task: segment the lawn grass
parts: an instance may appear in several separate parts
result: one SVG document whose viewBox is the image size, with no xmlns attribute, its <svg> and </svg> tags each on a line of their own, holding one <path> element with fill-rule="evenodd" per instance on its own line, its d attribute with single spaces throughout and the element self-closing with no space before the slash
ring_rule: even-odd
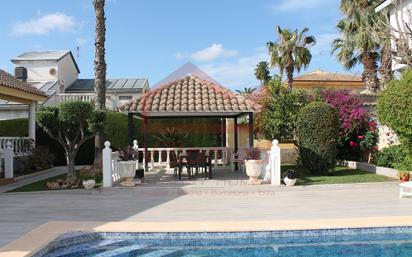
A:
<svg viewBox="0 0 412 257">
<path fill-rule="evenodd" d="M 66 174 L 62 174 L 64 175 L 60 175 L 53 177 L 40 181 L 29 184 L 9 191 L 7 192 L 24 192 L 43 191 L 51 191 L 51 190 L 47 188 L 46 184 L 49 182 L 56 181 L 54 180 L 60 179 L 64 179 L 66 178 Z M 96 187 L 100 187 L 101 185 L 101 181 L 96 181 Z M 76 171 L 78 177 L 79 177 L 80 171 Z M 69 189 L 57 189 L 60 190 L 71 190 Z"/>
<path fill-rule="evenodd" d="M 293 169 L 299 172 L 298 179 L 296 185 L 306 185 L 329 184 L 361 183 L 374 182 L 390 182 L 397 181 L 397 179 L 387 177 L 364 171 L 352 169 L 345 167 L 336 167 L 336 170 L 331 175 L 325 176 L 317 176 L 311 175 L 309 171 L 303 167 L 299 167 L 290 165 L 282 166 L 282 173 L 289 169 Z M 66 174 L 61 175 L 57 176 L 51 178 L 29 184 L 12 190 L 7 192 L 26 192 L 41 191 L 45 191 L 49 190 L 46 185 L 46 183 L 60 179 L 65 179 Z M 102 181 L 97 181 L 96 187 L 101 186 Z M 79 171 L 77 171 L 77 172 L 79 176 Z"/>
<path fill-rule="evenodd" d="M 397 179 L 392 178 L 384 176 L 369 172 L 354 169 L 350 169 L 346 167 L 336 167 L 335 171 L 329 175 L 325 176 L 315 176 L 311 174 L 307 169 L 303 167 L 289 166 L 282 166 L 282 173 L 288 169 L 293 169 L 297 171 L 299 175 L 297 180 L 296 185 L 305 185 L 328 184 L 335 184 L 356 183 L 379 182 L 390 182 L 397 181 Z"/>
</svg>

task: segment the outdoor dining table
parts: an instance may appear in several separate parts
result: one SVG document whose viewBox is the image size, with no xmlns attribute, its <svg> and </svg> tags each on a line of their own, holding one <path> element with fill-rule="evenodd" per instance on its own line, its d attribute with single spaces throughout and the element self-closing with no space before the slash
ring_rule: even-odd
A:
<svg viewBox="0 0 412 257">
<path fill-rule="evenodd" d="M 179 180 L 181 180 L 181 175 L 183 167 L 187 169 L 189 177 L 191 177 L 191 174 L 190 169 L 193 168 L 204 168 L 205 170 L 204 175 L 205 173 L 205 178 L 213 179 L 212 178 L 212 167 L 210 155 L 207 152 L 205 155 L 205 159 L 200 161 L 200 152 L 196 153 L 196 155 L 195 160 L 188 160 L 189 156 L 185 153 L 184 152 L 179 154 L 178 168 L 179 170 Z"/>
</svg>

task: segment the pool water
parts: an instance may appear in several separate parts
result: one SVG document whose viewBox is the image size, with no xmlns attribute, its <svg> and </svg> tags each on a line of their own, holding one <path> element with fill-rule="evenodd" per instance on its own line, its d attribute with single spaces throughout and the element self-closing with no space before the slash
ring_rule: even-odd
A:
<svg viewBox="0 0 412 257">
<path fill-rule="evenodd" d="M 326 257 L 337 256 L 364 256 L 368 257 L 385 256 L 408 257 L 412 256 L 412 227 L 387 227 L 382 228 L 331 229 L 313 230 L 285 231 L 255 232 L 193 233 L 90 233 L 76 232 L 63 235 L 52 242 L 46 247 L 34 255 L 36 257 L 45 256 L 49 257 L 62 256 L 68 257 L 81 256 L 121 257 L 142 256 L 150 257 L 165 256 L 171 257 L 184 256 L 283 256 L 291 257 L 304 256 Z"/>
</svg>

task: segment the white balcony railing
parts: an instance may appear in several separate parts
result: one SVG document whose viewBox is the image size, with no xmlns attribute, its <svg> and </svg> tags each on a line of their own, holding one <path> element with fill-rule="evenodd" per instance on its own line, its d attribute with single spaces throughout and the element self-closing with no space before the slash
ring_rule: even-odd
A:
<svg viewBox="0 0 412 257">
<path fill-rule="evenodd" d="M 15 156 L 22 156 L 31 154 L 31 152 L 34 146 L 34 141 L 32 138 L 26 137 L 0 137 L 0 150 L 3 151 L 6 149 L 8 141 L 9 142 L 10 142 L 13 149 L 14 155 Z"/>
<path fill-rule="evenodd" d="M 58 95 L 59 100 L 59 103 L 67 101 L 74 100 L 83 101 L 94 102 L 95 98 L 95 94 L 91 93 L 64 93 Z M 116 109 L 115 102 L 113 99 L 107 98 L 106 99 L 106 109 L 109 110 L 113 111 Z"/>
<path fill-rule="evenodd" d="M 149 169 L 153 168 L 157 166 L 169 167 L 170 161 L 170 154 L 173 150 L 175 152 L 175 156 L 179 156 L 181 152 L 182 153 L 186 153 L 188 151 L 195 151 L 204 152 L 211 156 L 212 160 L 211 161 L 213 166 L 219 166 L 217 165 L 227 166 L 231 164 L 231 159 L 234 152 L 234 148 L 222 147 L 180 147 L 176 148 L 148 148 L 148 159 Z M 143 158 L 143 165 L 145 161 L 144 152 L 145 148 L 139 148 L 138 151 Z M 239 153 L 245 150 L 245 148 L 239 148 Z"/>
</svg>

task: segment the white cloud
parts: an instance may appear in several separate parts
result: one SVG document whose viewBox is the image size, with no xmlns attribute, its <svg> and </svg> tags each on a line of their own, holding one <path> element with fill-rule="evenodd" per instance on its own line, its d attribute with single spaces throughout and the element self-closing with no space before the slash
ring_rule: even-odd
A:
<svg viewBox="0 0 412 257">
<path fill-rule="evenodd" d="M 281 0 L 280 3 L 279 3 L 275 5 L 271 5 L 270 8 L 271 9 L 275 11 L 285 11 L 296 10 L 306 8 L 316 8 L 320 7 L 325 4 L 327 4 L 334 1 L 328 0 Z"/>
<path fill-rule="evenodd" d="M 42 16 L 38 18 L 23 22 L 24 21 L 17 22 L 12 28 L 11 35 L 15 36 L 32 35 L 46 35 L 54 31 L 65 32 L 72 31 L 76 24 L 73 17 L 67 15 L 63 13 L 53 13 L 51 14 L 47 14 Z"/>
<path fill-rule="evenodd" d="M 178 52 L 175 54 L 175 58 L 178 59 L 188 58 L 193 60 L 196 61 L 200 61 L 202 62 L 215 60 L 224 57 L 233 57 L 238 55 L 238 51 L 230 49 L 225 49 L 222 44 L 218 44 L 214 43 L 209 47 L 205 48 L 190 54 L 186 55 L 182 54 L 183 53 Z"/>
<path fill-rule="evenodd" d="M 257 64 L 261 61 L 268 61 L 269 57 L 265 49 L 259 49 L 254 53 L 248 56 L 239 57 L 238 59 L 232 62 L 215 63 L 211 64 L 206 64 L 199 67 L 223 85 L 233 90 L 238 89 L 245 87 L 255 87 L 259 86 L 259 81 L 255 78 L 254 71 Z"/>
</svg>

